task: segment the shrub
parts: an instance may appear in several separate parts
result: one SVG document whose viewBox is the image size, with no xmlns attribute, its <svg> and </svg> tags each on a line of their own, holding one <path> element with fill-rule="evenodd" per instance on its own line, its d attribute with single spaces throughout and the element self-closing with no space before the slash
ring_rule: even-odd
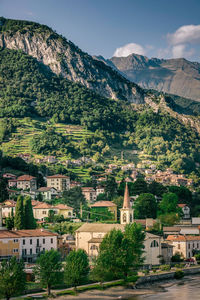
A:
<svg viewBox="0 0 200 300">
<path fill-rule="evenodd" d="M 177 270 L 174 275 L 175 280 L 176 279 L 180 279 L 184 277 L 184 272 L 181 270 Z"/>
<path fill-rule="evenodd" d="M 169 271 L 171 269 L 170 265 L 163 265 L 159 268 L 163 271 Z"/>
</svg>

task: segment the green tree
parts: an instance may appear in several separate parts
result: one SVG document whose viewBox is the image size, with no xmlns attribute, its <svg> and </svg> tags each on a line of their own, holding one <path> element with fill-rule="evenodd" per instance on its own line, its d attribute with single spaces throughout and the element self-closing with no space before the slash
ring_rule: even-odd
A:
<svg viewBox="0 0 200 300">
<path fill-rule="evenodd" d="M 140 195 L 142 193 L 147 193 L 148 191 L 148 187 L 146 181 L 142 178 L 138 178 L 133 184 L 132 191 L 134 195 Z"/>
<path fill-rule="evenodd" d="M 22 196 L 18 196 L 16 206 L 14 221 L 14 227 L 19 230 L 21 229 L 25 229 L 24 217 L 24 213 L 23 198 Z"/>
<path fill-rule="evenodd" d="M 187 188 L 183 186 L 177 187 L 179 186 L 169 186 L 169 192 L 174 193 L 177 195 L 179 203 L 185 203 L 191 205 L 192 203 L 192 192 Z"/>
<path fill-rule="evenodd" d="M 52 286 L 59 283 L 62 279 L 62 275 L 61 270 L 62 268 L 61 257 L 59 252 L 53 249 L 48 251 L 47 251 L 40 256 L 37 260 L 36 262 L 36 266 L 34 270 L 35 275 L 42 285 L 43 286 L 47 288 L 47 292 L 49 296 L 51 291 Z"/>
<path fill-rule="evenodd" d="M 164 193 L 161 202 L 159 204 L 159 214 L 177 213 L 181 211 L 180 210 L 177 205 L 178 205 L 178 198 L 176 194 L 174 193 Z"/>
<path fill-rule="evenodd" d="M 25 291 L 26 282 L 26 278 L 24 270 L 24 265 L 23 261 L 17 261 L 16 257 L 12 257 L 9 261 L 3 260 L 0 265 L 0 296 L 7 299 L 8 300 L 10 299 L 10 297 L 19 295 Z"/>
<path fill-rule="evenodd" d="M 7 198 L 8 199 L 7 183 L 5 179 L 4 178 L 0 178 L 0 202 L 4 202 Z"/>
<path fill-rule="evenodd" d="M 64 279 L 66 283 L 67 284 L 74 287 L 75 291 L 78 285 L 87 281 L 87 277 L 89 273 L 89 262 L 88 257 L 85 251 L 81 249 L 77 249 L 79 250 L 74 250 L 70 252 L 66 259 L 66 263 L 64 273 Z"/>
<path fill-rule="evenodd" d="M 132 240 L 127 237 L 123 234 L 121 230 L 113 229 L 105 236 L 100 246 L 100 250 L 96 262 L 93 272 L 93 276 L 97 278 L 97 277 L 102 276 L 102 280 L 110 280 L 120 278 L 126 279 L 130 270 L 133 265 L 134 258 L 133 251 L 133 247 Z"/>
<path fill-rule="evenodd" d="M 75 212 L 78 213 L 79 213 L 81 204 L 84 205 L 86 204 L 86 200 L 84 196 L 80 187 L 75 187 L 71 189 L 69 190 L 71 191 L 64 191 L 63 194 L 63 199 L 62 197 L 63 203 L 64 203 L 74 208 Z"/>
<path fill-rule="evenodd" d="M 155 198 L 154 195 L 153 195 L 149 193 L 142 193 L 144 194 L 140 194 L 140 196 L 135 200 L 134 205 L 134 215 L 136 219 L 152 218 L 156 218 L 157 214 L 157 203 Z"/>
<path fill-rule="evenodd" d="M 132 224 L 127 224 L 125 228 L 125 232 L 124 234 L 126 238 L 130 241 L 132 256 L 133 254 L 133 264 L 134 268 L 135 268 L 142 264 L 144 260 L 143 254 L 144 252 L 144 247 L 145 233 L 143 230 L 141 225 L 139 224 L 134 223 Z"/>
<path fill-rule="evenodd" d="M 14 227 L 14 214 L 13 209 L 12 207 L 11 214 L 9 212 L 9 215 L 6 219 L 5 221 L 6 227 L 8 230 L 12 230 Z"/>
<path fill-rule="evenodd" d="M 31 202 L 31 198 L 29 197 L 25 197 L 24 202 L 24 217 L 25 225 L 25 229 L 36 229 L 37 226 L 36 223 L 33 213 L 32 203 Z"/>
<path fill-rule="evenodd" d="M 163 193 L 167 192 L 167 188 L 160 183 L 159 183 L 155 181 L 154 181 L 148 185 L 148 192 L 156 196 L 160 197 L 164 194 Z"/>
<path fill-rule="evenodd" d="M 107 179 L 105 186 L 105 193 L 107 197 L 108 200 L 112 200 L 117 193 L 117 184 L 114 177 L 112 176 L 108 176 Z"/>
</svg>

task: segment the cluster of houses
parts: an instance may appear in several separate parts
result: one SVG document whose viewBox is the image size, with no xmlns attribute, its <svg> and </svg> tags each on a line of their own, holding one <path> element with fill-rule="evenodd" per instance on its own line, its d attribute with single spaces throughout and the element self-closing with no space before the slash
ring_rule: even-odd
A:
<svg viewBox="0 0 200 300">
<path fill-rule="evenodd" d="M 35 260 L 38 254 L 45 250 L 56 249 L 63 251 L 63 248 L 84 249 L 90 258 L 97 257 L 100 245 L 105 235 L 113 229 L 117 229 L 124 231 L 126 225 L 135 222 L 142 225 L 146 233 L 144 244 L 145 265 L 159 265 L 161 261 L 165 263 L 170 263 L 172 256 L 177 252 L 186 259 L 192 258 L 200 249 L 200 218 L 194 218 L 184 221 L 179 226 L 163 227 L 163 236 L 153 234 L 149 232 L 157 220 L 149 219 L 141 219 L 143 220 L 134 219 L 134 211 L 131 204 L 127 184 L 126 186 L 124 196 L 123 206 L 120 210 L 120 224 L 115 223 L 111 224 L 95 223 L 85 223 L 76 230 L 75 235 L 75 239 L 71 236 L 70 240 L 65 237 L 43 229 L 27 230 L 6 230 L 1 227 L 0 234 L 0 260 L 14 256 L 22 258 L 26 261 L 31 262 Z M 69 218 L 73 213 L 73 209 L 62 204 L 52 206 L 46 203 L 33 200 L 32 202 L 35 219 L 41 219 L 47 216 L 49 210 L 53 210 L 58 214 L 62 214 Z M 99 207 L 109 207 L 112 212 L 117 216 L 117 209 L 116 205 L 109 201 L 99 201 L 90 206 Z M 8 200 L 0 209 L 0 228 L 2 225 L 2 219 L 4 215 L 4 205 L 14 210 L 15 204 L 12 200 Z M 7 209 L 7 214 L 10 212 Z"/>
</svg>

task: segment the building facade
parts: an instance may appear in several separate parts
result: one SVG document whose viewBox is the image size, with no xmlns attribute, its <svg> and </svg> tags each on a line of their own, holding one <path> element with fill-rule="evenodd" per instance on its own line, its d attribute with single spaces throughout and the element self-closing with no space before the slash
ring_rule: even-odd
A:
<svg viewBox="0 0 200 300">
<path fill-rule="evenodd" d="M 48 176 L 47 179 L 47 187 L 51 187 L 56 189 L 58 192 L 62 192 L 70 189 L 70 178 L 68 176 L 57 174 L 58 175 Z"/>
<path fill-rule="evenodd" d="M 18 230 L 14 231 L 2 230 L 0 232 L 0 260 L 12 258 L 10 257 L 14 256 L 28 262 L 32 262 L 36 260 L 37 256 L 42 252 L 53 249 L 57 250 L 57 240 L 58 234 L 50 232 L 46 230 L 40 229 L 33 230 Z"/>
</svg>

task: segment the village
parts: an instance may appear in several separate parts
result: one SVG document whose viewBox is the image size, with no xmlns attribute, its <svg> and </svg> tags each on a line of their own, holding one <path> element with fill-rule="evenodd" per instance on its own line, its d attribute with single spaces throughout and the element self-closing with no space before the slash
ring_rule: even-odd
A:
<svg viewBox="0 0 200 300">
<path fill-rule="evenodd" d="M 79 182 L 71 181 L 69 177 L 61 174 L 52 175 L 45 178 L 46 182 L 46 186 L 38 188 L 36 178 L 27 174 L 17 177 L 13 174 L 7 173 L 2 173 L 2 178 L 6 180 L 9 198 L 0 204 L 0 229 L 0 260 L 14 256 L 18 258 L 22 258 L 25 262 L 30 263 L 35 262 L 38 255 L 42 252 L 52 249 L 59 250 L 63 257 L 67 256 L 70 251 L 76 249 L 84 249 L 88 255 L 90 259 L 98 256 L 100 245 L 105 235 L 113 229 L 119 229 L 123 231 L 126 224 L 136 223 L 141 225 L 145 233 L 145 239 L 144 243 L 145 255 L 144 266 L 151 269 L 153 265 L 170 264 L 178 253 L 179 258 L 191 261 L 193 264 L 196 260 L 194 255 L 200 252 L 200 218 L 191 216 L 190 207 L 187 203 L 176 204 L 181 211 L 181 217 L 175 225 L 171 226 L 164 226 L 159 219 L 147 217 L 142 219 L 135 218 L 134 213 L 134 202 L 139 195 L 129 197 L 128 183 L 137 181 L 138 170 L 133 169 L 135 164 L 130 164 L 123 167 L 123 170 L 132 170 L 129 177 L 124 180 L 124 188 L 123 205 L 119 208 L 116 203 L 106 198 L 106 177 L 101 176 L 97 178 L 96 187 L 86 186 Z M 37 222 L 37 228 L 29 230 L 19 230 L 12 228 L 6 228 L 6 220 L 15 216 L 17 200 L 20 196 L 30 198 L 34 217 Z M 144 170 L 146 182 L 153 181 L 165 184 L 171 184 L 175 186 L 192 186 L 192 180 L 187 180 L 184 176 L 175 174 L 170 170 L 153 172 L 154 168 Z M 64 192 L 69 192 L 78 187 L 81 191 L 82 195 L 86 202 L 86 206 L 80 204 L 78 209 L 63 203 L 62 196 Z M 62 234 L 61 230 L 54 230 L 56 224 L 61 224 L 65 222 L 70 223 L 77 228 L 73 231 Z M 115 169 L 115 165 L 110 165 L 107 172 Z M 155 228 L 160 228 L 159 234 L 153 234 Z"/>
</svg>

